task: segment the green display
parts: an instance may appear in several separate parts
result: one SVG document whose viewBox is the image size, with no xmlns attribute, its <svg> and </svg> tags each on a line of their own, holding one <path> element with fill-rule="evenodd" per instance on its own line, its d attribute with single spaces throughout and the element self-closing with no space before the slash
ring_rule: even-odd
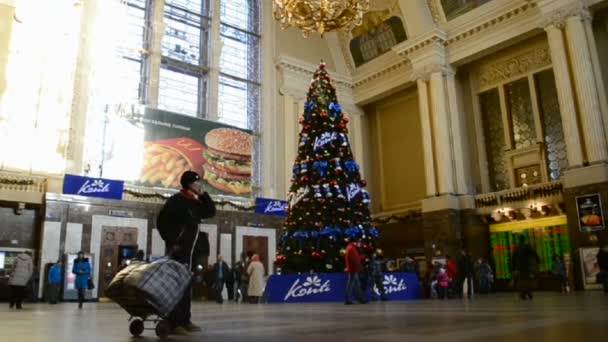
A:
<svg viewBox="0 0 608 342">
<path fill-rule="evenodd" d="M 553 268 L 553 259 L 554 255 L 558 255 L 562 257 L 571 252 L 571 246 L 567 226 L 565 225 L 554 226 L 538 228 L 533 227 L 516 232 L 510 231 L 494 232 L 490 234 L 490 239 L 495 265 L 496 278 L 501 279 L 508 280 L 512 279 L 511 258 L 516 247 L 519 235 L 523 235 L 525 239 L 536 251 L 540 259 L 539 272 L 544 273 L 552 272 Z"/>
</svg>

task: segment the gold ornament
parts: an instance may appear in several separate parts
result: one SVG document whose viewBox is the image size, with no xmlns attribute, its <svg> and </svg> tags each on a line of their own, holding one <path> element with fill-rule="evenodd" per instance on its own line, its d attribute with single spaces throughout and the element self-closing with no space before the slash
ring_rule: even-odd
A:
<svg viewBox="0 0 608 342">
<path fill-rule="evenodd" d="M 311 32 L 317 32 L 323 37 L 324 33 L 339 30 L 347 30 L 355 26 L 361 25 L 363 21 L 363 15 L 369 8 L 369 0 L 273 0 L 273 15 L 276 20 L 280 21 L 282 28 L 295 27 L 300 29 L 304 37 L 308 37 Z"/>
<path fill-rule="evenodd" d="M 346 250 L 345 249 L 341 249 L 339 253 L 340 253 L 341 256 L 345 256 L 346 252 Z"/>
</svg>

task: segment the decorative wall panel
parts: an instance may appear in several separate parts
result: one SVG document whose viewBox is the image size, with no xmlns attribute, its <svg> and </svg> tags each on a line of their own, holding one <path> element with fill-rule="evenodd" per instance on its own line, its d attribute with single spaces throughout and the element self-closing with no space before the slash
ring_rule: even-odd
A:
<svg viewBox="0 0 608 342">
<path fill-rule="evenodd" d="M 506 145 L 504 139 L 504 130 L 501 111 L 500 110 L 500 100 L 497 88 L 479 95 L 486 146 L 486 150 L 491 191 L 506 190 L 509 186 L 509 181 L 508 172 L 505 163 L 505 155 Z"/>
</svg>

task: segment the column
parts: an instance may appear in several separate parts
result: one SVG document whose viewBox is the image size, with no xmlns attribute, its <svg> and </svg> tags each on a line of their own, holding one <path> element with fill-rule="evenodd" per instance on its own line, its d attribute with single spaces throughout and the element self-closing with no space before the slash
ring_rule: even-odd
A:
<svg viewBox="0 0 608 342">
<path fill-rule="evenodd" d="M 6 82 L 6 67 L 7 67 L 10 50 L 11 35 L 13 26 L 15 9 L 13 1 L 9 0 L 0 0 L 0 101 L 7 87 Z"/>
<path fill-rule="evenodd" d="M 158 108 L 159 92 L 160 72 L 162 56 L 161 43 L 164 32 L 164 24 L 163 20 L 164 16 L 164 1 L 154 1 L 152 3 L 153 9 L 152 9 L 150 45 L 147 58 L 149 59 L 149 81 L 147 85 L 146 95 L 144 100 L 147 105 L 153 108 Z"/>
<path fill-rule="evenodd" d="M 438 190 L 439 194 L 455 194 L 453 168 L 453 164 L 452 143 L 450 133 L 450 119 L 446 101 L 447 97 L 443 70 L 431 73 L 429 82 L 431 110 L 432 114 L 431 116 L 436 162 L 436 170 Z"/>
<path fill-rule="evenodd" d="M 600 102 L 596 84 L 594 77 L 594 70 L 588 42 L 582 15 L 578 15 L 567 18 L 565 30 L 572 69 L 577 101 L 579 106 L 581 126 L 587 153 L 587 158 L 589 162 L 602 162 L 608 160 L 608 153 L 601 112 Z"/>
<path fill-rule="evenodd" d="M 422 136 L 424 160 L 426 187 L 426 192 L 427 196 L 435 196 L 437 193 L 435 174 L 435 167 L 433 151 L 433 140 L 430 115 L 428 89 L 427 81 L 423 79 L 418 79 L 417 82 L 419 101 L 419 110 L 422 132 Z"/>
<path fill-rule="evenodd" d="M 295 107 L 296 106 L 294 98 L 287 94 L 283 96 L 284 118 L 284 126 L 283 130 L 284 134 L 284 139 L 283 143 L 284 149 L 284 164 L 285 192 L 289 191 L 291 184 L 291 179 L 293 172 L 294 161 L 297 153 L 298 143 L 298 133 L 297 129 L 298 121 L 298 114 Z"/>
<path fill-rule="evenodd" d="M 544 29 L 547 33 L 556 85 L 562 123 L 567 150 L 568 163 L 570 167 L 579 166 L 583 164 L 583 154 L 582 154 L 580 133 L 578 127 L 575 102 L 571 79 L 562 30 L 552 23 Z"/>
<path fill-rule="evenodd" d="M 355 161 L 359 164 L 361 177 L 365 179 L 364 156 L 363 137 L 364 135 L 362 121 L 363 114 L 354 114 L 351 112 L 349 112 L 350 116 L 350 120 L 351 130 L 350 139 L 351 147 Z"/>
<path fill-rule="evenodd" d="M 219 109 L 218 102 L 220 69 L 220 61 L 222 45 L 220 34 L 220 11 L 221 5 L 220 0 L 212 0 L 211 17 L 211 27 L 209 35 L 211 50 L 209 62 L 208 87 L 209 99 L 208 112 L 206 113 L 208 118 L 212 120 L 216 120 L 219 118 L 218 107 Z"/>
<path fill-rule="evenodd" d="M 470 193 L 469 173 L 467 171 L 467 162 L 469 161 L 467 145 L 465 134 L 463 113 L 459 106 L 457 93 L 455 73 L 451 70 L 446 73 L 446 82 L 449 107 L 449 116 L 451 124 L 451 131 L 453 150 L 455 174 L 456 178 L 456 192 L 459 194 L 466 194 Z"/>
<path fill-rule="evenodd" d="M 603 78 L 602 71 L 599 59 L 598 50 L 593 30 L 591 18 L 588 18 L 583 21 L 584 25 L 592 61 L 593 70 L 594 70 L 593 74 L 595 77 L 596 86 L 598 91 L 604 126 L 607 142 L 608 140 L 608 102 L 606 89 Z"/>
</svg>

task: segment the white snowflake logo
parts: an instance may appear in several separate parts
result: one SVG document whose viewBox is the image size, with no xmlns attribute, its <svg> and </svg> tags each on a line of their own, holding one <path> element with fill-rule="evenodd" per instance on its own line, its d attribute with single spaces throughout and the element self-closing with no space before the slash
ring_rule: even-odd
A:
<svg viewBox="0 0 608 342">
<path fill-rule="evenodd" d="M 104 186 L 104 182 L 102 180 L 98 179 L 99 180 L 94 180 L 91 186 L 94 187 L 102 188 Z"/>
<path fill-rule="evenodd" d="M 303 284 L 303 286 L 307 287 L 310 286 L 321 286 L 321 280 L 318 276 L 314 275 L 316 276 L 310 277 L 310 276 L 306 278 L 306 280 Z"/>
<path fill-rule="evenodd" d="M 386 275 L 384 278 L 384 282 L 382 283 L 386 286 L 392 285 L 397 286 L 397 278 L 393 275 Z"/>
</svg>

